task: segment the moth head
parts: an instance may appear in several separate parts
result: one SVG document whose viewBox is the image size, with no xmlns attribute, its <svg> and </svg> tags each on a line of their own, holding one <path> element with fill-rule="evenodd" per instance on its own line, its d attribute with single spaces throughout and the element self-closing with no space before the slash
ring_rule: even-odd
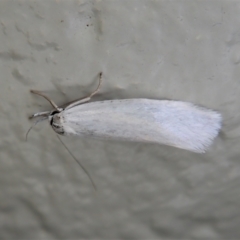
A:
<svg viewBox="0 0 240 240">
<path fill-rule="evenodd" d="M 50 124 L 54 131 L 59 134 L 62 135 L 64 134 L 63 123 L 62 125 L 63 119 L 61 112 L 64 110 L 54 110 L 49 113 L 48 118 Z"/>
</svg>

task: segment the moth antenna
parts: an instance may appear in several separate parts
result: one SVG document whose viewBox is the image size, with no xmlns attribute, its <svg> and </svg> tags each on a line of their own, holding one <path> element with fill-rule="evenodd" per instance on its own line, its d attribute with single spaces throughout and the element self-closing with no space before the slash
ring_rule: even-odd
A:
<svg viewBox="0 0 240 240">
<path fill-rule="evenodd" d="M 56 105 L 54 101 L 49 98 L 49 97 L 42 93 L 38 91 L 34 90 L 30 90 L 31 93 L 38 95 L 46 99 L 52 106 L 54 108 L 59 111 L 60 111 L 60 108 Z"/>
<path fill-rule="evenodd" d="M 59 140 L 63 145 L 68 152 L 77 163 L 82 169 L 86 174 L 90 180 L 95 190 L 96 192 L 97 190 L 97 188 L 91 176 L 84 166 L 80 163 L 77 159 L 71 152 L 61 139 L 57 134 L 57 137 Z"/>
<path fill-rule="evenodd" d="M 67 110 L 65 109 L 69 109 L 81 104 L 88 102 L 99 90 L 102 82 L 102 72 L 100 72 L 99 75 L 99 81 L 97 89 L 88 96 L 83 98 L 76 99 L 68 103 L 63 105 L 62 107 L 61 105 L 61 108 Z"/>
<path fill-rule="evenodd" d="M 26 134 L 26 137 L 25 138 L 27 142 L 28 135 L 31 130 L 32 129 L 40 122 L 45 120 L 48 118 L 43 118 L 36 120 L 28 130 Z"/>
<path fill-rule="evenodd" d="M 92 93 L 90 94 L 89 98 L 90 98 L 96 94 L 99 90 L 102 82 L 102 72 L 100 72 L 99 75 L 99 81 L 97 89 Z"/>
</svg>

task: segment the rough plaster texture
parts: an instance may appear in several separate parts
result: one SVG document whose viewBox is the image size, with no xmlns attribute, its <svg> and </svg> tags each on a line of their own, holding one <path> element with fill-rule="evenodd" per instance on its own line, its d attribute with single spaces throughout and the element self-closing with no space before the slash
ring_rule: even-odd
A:
<svg viewBox="0 0 240 240">
<path fill-rule="evenodd" d="M 1 75 L 0 102 L 0 163 L 0 239 L 240 239 L 240 152 L 239 148 L 240 126 L 239 102 L 240 90 L 240 1 L 132 0 L 61 0 L 18 0 L 0 0 L 0 71 Z M 99 70 L 104 72 L 103 88 L 93 100 L 144 97 L 158 99 L 171 99 L 187 101 L 220 111 L 224 119 L 222 131 L 209 151 L 201 155 L 170 147 L 148 144 L 102 141 L 90 139 L 68 138 L 63 139 L 74 155 L 85 165 L 97 184 L 98 191 L 94 192 L 89 180 L 59 142 L 47 122 L 39 124 L 30 134 L 26 143 L 25 134 L 31 124 L 27 117 L 31 114 L 39 111 L 52 109 L 46 101 L 29 93 L 29 89 L 42 90 L 59 104 L 87 94 L 95 88 Z"/>
</svg>

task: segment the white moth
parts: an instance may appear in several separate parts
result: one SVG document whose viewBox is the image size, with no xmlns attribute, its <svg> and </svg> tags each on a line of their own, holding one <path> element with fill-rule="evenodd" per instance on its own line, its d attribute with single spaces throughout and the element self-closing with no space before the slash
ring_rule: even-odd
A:
<svg viewBox="0 0 240 240">
<path fill-rule="evenodd" d="M 88 97 L 76 100 L 67 104 L 63 107 L 58 107 L 53 101 L 43 94 L 35 90 L 31 90 L 32 93 L 42 96 L 49 101 L 55 110 L 33 114 L 30 118 L 42 116 L 48 119 L 50 124 L 55 132 L 62 135 L 76 135 L 84 137 L 89 136 L 105 139 L 155 143 L 167 145 L 199 153 L 205 152 L 219 132 L 221 128 L 221 116 L 218 112 L 191 104 L 186 102 L 165 100 L 135 99 L 110 100 L 87 103 L 100 89 L 102 73 L 100 73 L 98 88 Z"/>
</svg>

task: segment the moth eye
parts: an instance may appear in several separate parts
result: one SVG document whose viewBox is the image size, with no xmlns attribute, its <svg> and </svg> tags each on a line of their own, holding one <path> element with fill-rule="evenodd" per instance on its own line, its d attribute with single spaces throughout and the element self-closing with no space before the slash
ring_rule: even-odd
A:
<svg viewBox="0 0 240 240">
<path fill-rule="evenodd" d="M 52 112 L 51 115 L 52 116 L 60 112 L 58 111 L 56 111 L 56 110 Z"/>
<path fill-rule="evenodd" d="M 53 123 L 53 116 L 50 121 L 50 124 L 52 127 Z"/>
</svg>

